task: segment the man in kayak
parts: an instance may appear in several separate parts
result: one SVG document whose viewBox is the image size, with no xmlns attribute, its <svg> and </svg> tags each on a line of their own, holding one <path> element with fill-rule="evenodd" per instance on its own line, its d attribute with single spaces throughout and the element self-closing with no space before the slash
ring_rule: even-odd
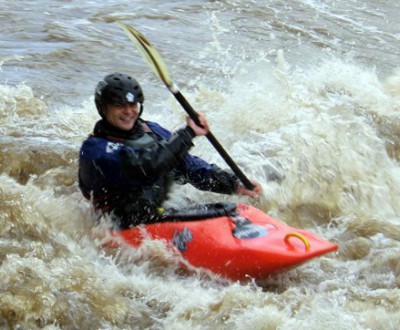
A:
<svg viewBox="0 0 400 330">
<path fill-rule="evenodd" d="M 178 130 L 173 134 L 155 122 L 146 121 L 141 118 L 144 100 L 143 92 L 138 82 L 129 75 L 118 73 L 108 75 L 98 83 L 95 92 L 95 103 L 101 118 L 95 125 L 93 134 L 88 137 L 81 146 L 79 160 L 79 186 L 84 196 L 91 201 L 95 209 L 103 214 L 108 214 L 118 227 L 123 229 L 143 223 L 156 222 L 162 214 L 162 204 L 167 198 L 168 192 L 173 181 L 183 184 L 188 183 L 201 190 L 225 194 L 239 194 L 257 197 L 262 187 L 254 181 L 254 190 L 247 190 L 234 174 L 224 171 L 218 167 L 188 153 L 189 149 L 193 146 L 192 141 L 196 136 L 206 135 L 209 131 L 209 125 L 204 115 L 199 114 L 199 126 L 188 117 L 186 127 Z"/>
</svg>

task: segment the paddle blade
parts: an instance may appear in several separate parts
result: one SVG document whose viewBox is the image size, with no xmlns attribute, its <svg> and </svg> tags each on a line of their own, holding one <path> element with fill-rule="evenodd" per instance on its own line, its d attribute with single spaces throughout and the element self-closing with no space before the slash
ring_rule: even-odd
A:
<svg viewBox="0 0 400 330">
<path fill-rule="evenodd" d="M 164 82 L 167 87 L 172 87 L 172 82 L 170 78 L 168 70 L 162 58 L 158 52 L 148 40 L 138 31 L 129 25 L 125 23 L 119 23 L 120 27 L 124 30 L 128 37 L 135 45 L 146 61 L 154 73 Z"/>
</svg>

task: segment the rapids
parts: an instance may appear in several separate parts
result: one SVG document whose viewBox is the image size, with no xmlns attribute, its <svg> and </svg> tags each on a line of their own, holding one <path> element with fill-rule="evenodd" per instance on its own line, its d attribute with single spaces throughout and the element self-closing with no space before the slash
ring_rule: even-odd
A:
<svg viewBox="0 0 400 330">
<path fill-rule="evenodd" d="M 0 1 L 2 21 L 0 59 L 0 329 L 328 329 L 397 329 L 400 319 L 400 133 L 399 4 L 395 1 L 323 1 L 229 0 L 200 2 L 193 0 L 171 1 L 49 1 Z M 180 269 L 178 259 L 159 242 L 148 242 L 139 249 L 124 247 L 117 250 L 103 248 L 108 239 L 103 226 L 94 226 L 94 215 L 77 187 L 77 160 L 80 143 L 91 131 L 98 117 L 93 100 L 93 87 L 107 72 L 122 71 L 134 74 L 143 87 L 146 96 L 144 118 L 156 121 L 172 130 L 183 125 L 185 114 L 174 99 L 152 73 L 117 24 L 118 19 L 131 24 L 148 37 L 164 57 L 173 79 L 194 107 L 206 113 L 214 134 L 247 175 L 262 183 L 264 192 L 258 200 L 200 192 L 188 186 L 174 186 L 169 204 L 180 206 L 189 202 L 239 201 L 253 205 L 292 226 L 307 229 L 339 244 L 339 251 L 314 260 L 294 270 L 267 278 L 263 282 L 232 283 L 197 269 L 185 272 Z M 196 139 L 192 153 L 223 167 L 227 167 L 206 139 Z"/>
</svg>

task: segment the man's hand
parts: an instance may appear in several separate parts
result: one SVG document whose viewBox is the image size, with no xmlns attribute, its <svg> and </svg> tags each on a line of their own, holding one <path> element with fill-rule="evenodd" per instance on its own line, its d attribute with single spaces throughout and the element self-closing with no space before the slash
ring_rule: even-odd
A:
<svg viewBox="0 0 400 330">
<path fill-rule="evenodd" d="M 205 135 L 210 131 L 208 122 L 206 118 L 203 113 L 198 113 L 198 122 L 199 122 L 201 126 L 198 126 L 194 121 L 194 120 L 189 117 L 187 119 L 187 125 L 192 128 L 192 129 L 196 135 L 197 136 L 201 136 Z"/>
<path fill-rule="evenodd" d="M 254 186 L 253 190 L 249 190 L 241 183 L 240 182 L 236 190 L 236 194 L 249 196 L 253 198 L 258 198 L 259 196 L 262 192 L 262 188 L 260 184 L 254 181 L 251 181 L 251 182 Z"/>
</svg>

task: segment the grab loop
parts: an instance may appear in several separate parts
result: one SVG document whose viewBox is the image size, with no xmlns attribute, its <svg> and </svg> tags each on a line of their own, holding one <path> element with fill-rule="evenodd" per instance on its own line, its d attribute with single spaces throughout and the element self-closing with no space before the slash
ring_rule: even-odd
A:
<svg viewBox="0 0 400 330">
<path fill-rule="evenodd" d="M 310 248 L 310 244 L 307 238 L 301 234 L 293 232 L 294 233 L 289 233 L 285 236 L 284 241 L 287 245 L 292 245 L 289 240 L 291 237 L 295 237 L 299 239 L 304 243 L 306 250 L 309 250 Z"/>
</svg>

